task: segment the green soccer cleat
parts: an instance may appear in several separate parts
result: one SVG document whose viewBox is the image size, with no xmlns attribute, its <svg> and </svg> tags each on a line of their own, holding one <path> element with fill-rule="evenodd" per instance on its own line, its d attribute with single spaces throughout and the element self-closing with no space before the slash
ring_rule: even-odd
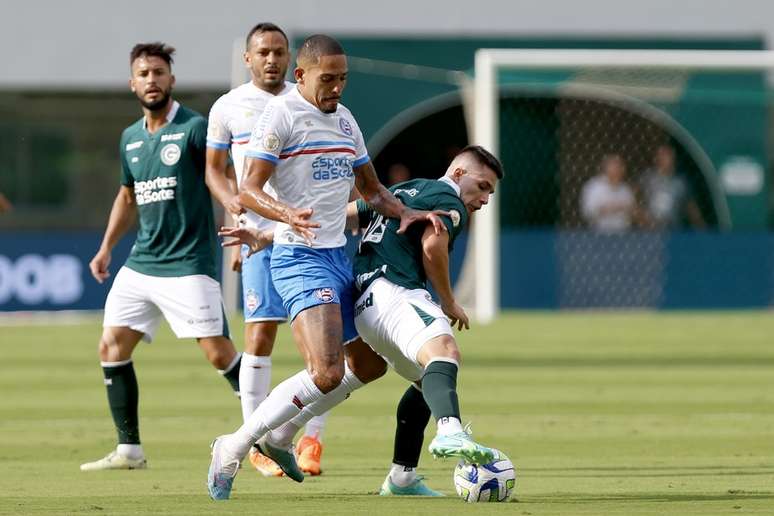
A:
<svg viewBox="0 0 774 516">
<path fill-rule="evenodd" d="M 434 490 L 425 485 L 423 481 L 424 477 L 419 475 L 412 483 L 407 486 L 403 487 L 396 486 L 391 480 L 389 474 L 388 474 L 380 489 L 379 496 L 418 496 L 441 497 L 446 496 L 441 493 Z"/>
<path fill-rule="evenodd" d="M 281 468 L 285 475 L 297 482 L 304 482 L 304 474 L 298 465 L 292 447 L 289 449 L 284 449 L 274 446 L 267 441 L 267 436 L 263 436 L 255 445 L 259 451 L 274 461 Z"/>
<path fill-rule="evenodd" d="M 464 431 L 448 435 L 437 435 L 429 445 L 428 450 L 434 457 L 439 458 L 458 457 L 472 464 L 485 464 L 491 462 L 494 458 L 495 454 L 494 450 L 478 443 L 473 440 L 467 432 Z"/>
</svg>

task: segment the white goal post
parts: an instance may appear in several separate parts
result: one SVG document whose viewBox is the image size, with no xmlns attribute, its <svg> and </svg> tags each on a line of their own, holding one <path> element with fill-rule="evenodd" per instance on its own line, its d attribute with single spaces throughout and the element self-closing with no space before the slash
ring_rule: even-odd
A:
<svg viewBox="0 0 774 516">
<path fill-rule="evenodd" d="M 603 69 L 623 69 L 705 71 L 774 71 L 774 51 L 674 50 L 597 50 L 575 49 L 478 49 L 475 55 L 474 76 L 474 90 L 473 143 L 483 146 L 499 157 L 499 95 L 498 72 L 502 69 L 533 70 L 580 69 L 584 68 Z M 498 197 L 494 195 L 486 209 L 481 210 L 474 218 L 475 245 L 467 250 L 466 259 L 474 259 L 474 312 L 476 320 L 481 323 L 490 323 L 498 315 L 500 294 L 499 225 Z M 515 171 L 506 171 L 512 178 Z"/>
</svg>

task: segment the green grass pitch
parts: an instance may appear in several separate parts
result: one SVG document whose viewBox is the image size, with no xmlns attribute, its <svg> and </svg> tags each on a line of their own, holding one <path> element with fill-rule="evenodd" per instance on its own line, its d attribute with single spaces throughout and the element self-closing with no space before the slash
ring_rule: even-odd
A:
<svg viewBox="0 0 774 516">
<path fill-rule="evenodd" d="M 177 341 L 165 327 L 152 345 L 143 345 L 134 353 L 141 395 L 141 432 L 150 468 L 145 471 L 81 473 L 79 463 L 99 458 L 113 447 L 115 438 L 96 356 L 99 319 L 76 325 L 0 326 L 0 514 L 457 514 L 573 515 L 718 514 L 774 513 L 774 314 L 769 312 L 617 313 L 570 313 L 510 313 L 490 327 L 478 327 L 459 335 L 464 361 L 459 383 L 463 420 L 472 421 L 475 438 L 508 453 L 518 470 L 515 498 L 507 504 L 466 505 L 453 495 L 452 461 L 435 461 L 424 452 L 420 466 L 430 486 L 451 495 L 444 499 L 383 498 L 375 496 L 390 464 L 395 406 L 406 384 L 393 373 L 360 391 L 333 412 L 325 434 L 324 475 L 299 484 L 283 479 L 266 479 L 245 468 L 236 479 L 232 501 L 210 502 L 204 485 L 212 437 L 235 429 L 240 421 L 238 402 L 192 341 Z M 298 369 L 301 363 L 285 327 L 275 350 L 274 383 Z M 241 348 L 241 325 L 232 324 Z M 427 430 L 426 444 L 433 434 L 432 424 Z"/>
</svg>

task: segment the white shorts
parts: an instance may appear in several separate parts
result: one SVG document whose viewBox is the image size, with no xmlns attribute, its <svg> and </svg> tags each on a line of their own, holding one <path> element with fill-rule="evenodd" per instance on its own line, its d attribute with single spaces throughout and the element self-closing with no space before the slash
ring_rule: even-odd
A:
<svg viewBox="0 0 774 516">
<path fill-rule="evenodd" d="M 124 266 L 118 272 L 106 299 L 103 324 L 104 327 L 127 327 L 145 334 L 143 339 L 150 342 L 153 338 L 162 316 L 166 319 L 177 338 L 199 338 L 229 335 L 225 320 L 220 287 L 217 281 L 207 275 L 192 275 L 177 277 L 162 277 L 145 275 Z"/>
<path fill-rule="evenodd" d="M 402 376 L 412 382 L 420 380 L 424 370 L 417 361 L 417 355 L 422 346 L 429 340 L 440 335 L 454 335 L 447 318 L 425 289 L 407 289 L 382 278 L 374 280 L 355 303 L 355 325 L 360 336 Z"/>
</svg>

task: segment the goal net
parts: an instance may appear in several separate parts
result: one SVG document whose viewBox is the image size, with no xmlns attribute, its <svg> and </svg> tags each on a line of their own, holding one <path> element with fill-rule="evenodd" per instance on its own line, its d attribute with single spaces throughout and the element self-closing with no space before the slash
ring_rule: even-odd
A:
<svg viewBox="0 0 774 516">
<path fill-rule="evenodd" d="M 664 248 L 673 232 L 707 229 L 721 231 L 739 227 L 755 227 L 755 205 L 767 203 L 765 181 L 768 90 L 767 73 L 774 68 L 774 53 L 763 51 L 594 50 L 539 50 L 483 49 L 476 52 L 472 110 L 472 141 L 493 151 L 503 162 L 507 175 L 488 206 L 474 216 L 472 233 L 457 291 L 469 293 L 464 303 L 481 323 L 491 321 L 497 314 L 503 297 L 519 300 L 518 290 L 530 282 L 532 293 L 540 294 L 540 281 L 551 283 L 551 300 L 532 304 L 573 308 L 661 307 L 663 275 L 669 257 Z M 550 238 L 550 254 L 531 260 L 536 269 L 515 274 L 512 268 L 524 264 L 513 257 L 539 249 L 540 239 Z"/>
</svg>

